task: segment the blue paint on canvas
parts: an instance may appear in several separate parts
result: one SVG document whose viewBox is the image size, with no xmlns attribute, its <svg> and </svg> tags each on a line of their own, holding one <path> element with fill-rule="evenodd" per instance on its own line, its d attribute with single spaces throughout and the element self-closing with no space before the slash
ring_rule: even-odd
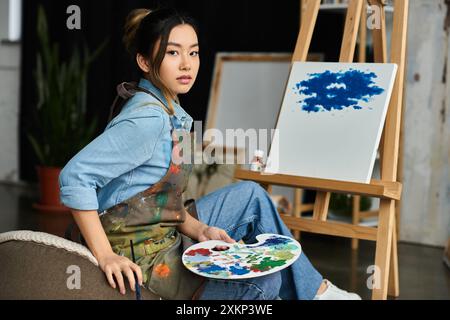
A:
<svg viewBox="0 0 450 320">
<path fill-rule="evenodd" d="M 297 93 L 305 95 L 307 97 L 301 101 L 303 111 L 312 112 L 340 110 L 351 107 L 356 110 L 360 110 L 364 107 L 358 104 L 362 102 L 369 102 L 371 98 L 384 92 L 383 88 L 376 86 L 373 80 L 378 76 L 373 72 L 366 72 L 350 69 L 348 71 L 332 72 L 328 70 L 322 73 L 316 73 L 308 74 L 309 78 L 298 83 L 294 89 L 298 91 Z"/>
</svg>

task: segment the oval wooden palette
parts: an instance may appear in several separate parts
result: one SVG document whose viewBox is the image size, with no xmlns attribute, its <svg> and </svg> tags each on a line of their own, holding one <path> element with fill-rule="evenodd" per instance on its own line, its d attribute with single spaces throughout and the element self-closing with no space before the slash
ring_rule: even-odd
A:
<svg viewBox="0 0 450 320">
<path fill-rule="evenodd" d="M 301 245 L 294 239 L 285 236 L 274 234 L 261 234 L 256 237 L 258 242 L 253 244 L 229 243 L 217 240 L 212 240 L 198 243 L 190 247 L 183 253 L 182 260 L 185 266 L 191 271 L 199 275 L 210 278 L 225 279 L 242 279 L 258 277 L 270 274 L 281 270 L 289 266 L 297 260 L 301 253 Z"/>
</svg>

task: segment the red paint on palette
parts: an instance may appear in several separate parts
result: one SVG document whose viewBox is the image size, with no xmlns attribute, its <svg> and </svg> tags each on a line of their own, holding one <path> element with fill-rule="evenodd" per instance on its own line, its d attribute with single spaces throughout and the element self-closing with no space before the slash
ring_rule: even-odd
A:
<svg viewBox="0 0 450 320">
<path fill-rule="evenodd" d="M 191 250 L 186 253 L 186 255 L 191 256 L 193 256 L 197 254 L 205 256 L 209 256 L 211 253 L 212 252 L 208 249 L 205 249 L 201 248 L 199 249 Z"/>
</svg>

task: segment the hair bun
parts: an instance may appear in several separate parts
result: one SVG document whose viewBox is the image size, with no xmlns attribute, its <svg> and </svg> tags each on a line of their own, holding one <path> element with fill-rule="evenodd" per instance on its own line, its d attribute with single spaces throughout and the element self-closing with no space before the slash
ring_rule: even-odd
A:
<svg viewBox="0 0 450 320">
<path fill-rule="evenodd" d="M 150 9 L 141 8 L 139 9 L 135 9 L 130 12 L 127 17 L 125 22 L 124 31 L 123 42 L 127 50 L 130 54 L 134 54 L 135 48 L 135 36 L 141 22 L 146 16 L 152 12 Z"/>
</svg>

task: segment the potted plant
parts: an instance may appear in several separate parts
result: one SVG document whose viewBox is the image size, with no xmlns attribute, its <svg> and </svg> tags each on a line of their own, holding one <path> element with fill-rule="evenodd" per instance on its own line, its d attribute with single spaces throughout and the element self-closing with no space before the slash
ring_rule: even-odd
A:
<svg viewBox="0 0 450 320">
<path fill-rule="evenodd" d="M 40 197 L 40 203 L 34 204 L 35 208 L 46 211 L 64 211 L 68 209 L 60 203 L 58 177 L 63 166 L 94 137 L 97 124 L 97 117 L 90 117 L 88 122 L 86 117 L 87 77 L 89 68 L 91 64 L 105 46 L 107 41 L 103 42 L 95 52 L 91 55 L 85 43 L 82 57 L 76 47 L 69 59 L 64 62 L 60 60 L 58 43 L 52 43 L 48 37 L 48 28 L 46 15 L 43 7 L 38 8 L 37 30 L 39 45 L 36 68 L 34 75 L 36 80 L 38 101 L 33 116 L 33 128 L 28 131 L 27 136 L 39 161 L 39 165 L 36 166 L 39 183 Z"/>
<path fill-rule="evenodd" d="M 352 196 L 345 194 L 332 193 L 330 200 L 329 208 L 332 213 L 336 215 L 336 217 L 347 218 L 351 217 L 352 214 L 353 202 Z M 372 205 L 372 199 L 368 197 L 362 196 L 360 198 L 360 211 L 366 211 L 370 209 Z"/>
</svg>

